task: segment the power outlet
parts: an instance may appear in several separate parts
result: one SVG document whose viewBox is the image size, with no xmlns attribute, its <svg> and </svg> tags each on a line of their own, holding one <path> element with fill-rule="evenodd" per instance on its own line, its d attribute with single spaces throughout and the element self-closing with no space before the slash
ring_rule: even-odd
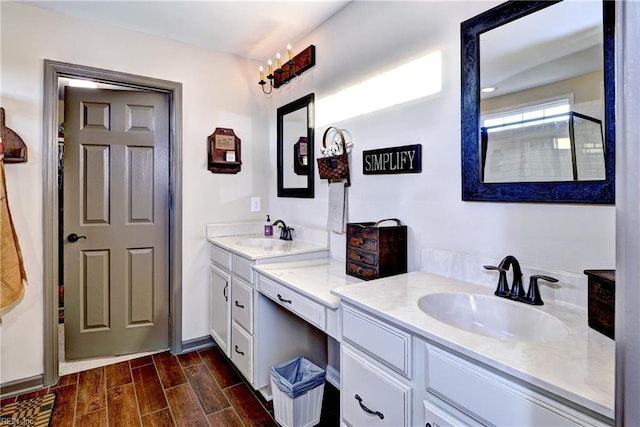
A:
<svg viewBox="0 0 640 427">
<path fill-rule="evenodd" d="M 260 212 L 261 210 L 261 198 L 259 197 L 252 197 L 251 200 L 251 212 Z"/>
</svg>

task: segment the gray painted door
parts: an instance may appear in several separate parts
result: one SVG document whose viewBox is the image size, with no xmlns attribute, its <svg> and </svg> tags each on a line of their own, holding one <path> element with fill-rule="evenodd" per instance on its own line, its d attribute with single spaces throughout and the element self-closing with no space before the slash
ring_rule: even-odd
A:
<svg viewBox="0 0 640 427">
<path fill-rule="evenodd" d="M 64 244 L 65 360 L 71 360 L 101 356 L 108 356 L 168 348 L 169 230 L 169 175 L 168 140 L 169 104 L 168 95 L 147 92 L 74 88 L 67 87 L 65 93 L 64 226 Z M 76 241 L 70 234 L 80 236 Z"/>
</svg>

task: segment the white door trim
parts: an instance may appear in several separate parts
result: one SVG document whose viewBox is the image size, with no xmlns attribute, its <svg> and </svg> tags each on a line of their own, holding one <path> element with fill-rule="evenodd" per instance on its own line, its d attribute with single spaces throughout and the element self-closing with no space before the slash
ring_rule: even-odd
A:
<svg viewBox="0 0 640 427">
<path fill-rule="evenodd" d="M 57 117 L 58 85 L 60 77 L 81 78 L 138 89 L 144 89 L 169 94 L 170 98 L 169 147 L 170 156 L 169 185 L 170 189 L 169 286 L 169 334 L 171 353 L 181 353 L 182 347 L 182 203 L 182 84 L 164 80 L 49 60 L 44 60 L 43 151 L 43 270 L 44 305 L 43 379 L 44 385 L 53 385 L 58 379 L 58 258 L 58 194 L 57 185 L 58 165 L 57 142 L 58 128 Z"/>
</svg>

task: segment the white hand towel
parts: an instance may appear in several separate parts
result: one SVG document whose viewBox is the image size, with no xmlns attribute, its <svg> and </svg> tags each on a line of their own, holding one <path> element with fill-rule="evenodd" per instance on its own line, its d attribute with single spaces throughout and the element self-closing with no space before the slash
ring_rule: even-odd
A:
<svg viewBox="0 0 640 427">
<path fill-rule="evenodd" d="M 348 190 L 345 186 L 345 181 L 341 181 L 337 182 L 329 182 L 329 195 L 327 229 L 339 234 L 343 234 L 346 230 L 348 214 L 347 192 Z"/>
</svg>

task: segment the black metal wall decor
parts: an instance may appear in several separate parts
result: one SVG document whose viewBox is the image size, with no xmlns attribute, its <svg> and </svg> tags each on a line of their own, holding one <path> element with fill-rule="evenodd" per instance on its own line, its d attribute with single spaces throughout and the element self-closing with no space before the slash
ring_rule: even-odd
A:
<svg viewBox="0 0 640 427">
<path fill-rule="evenodd" d="M 421 144 L 410 145 L 363 151 L 363 175 L 393 174 L 414 173 L 421 173 L 422 169 Z"/>
</svg>

